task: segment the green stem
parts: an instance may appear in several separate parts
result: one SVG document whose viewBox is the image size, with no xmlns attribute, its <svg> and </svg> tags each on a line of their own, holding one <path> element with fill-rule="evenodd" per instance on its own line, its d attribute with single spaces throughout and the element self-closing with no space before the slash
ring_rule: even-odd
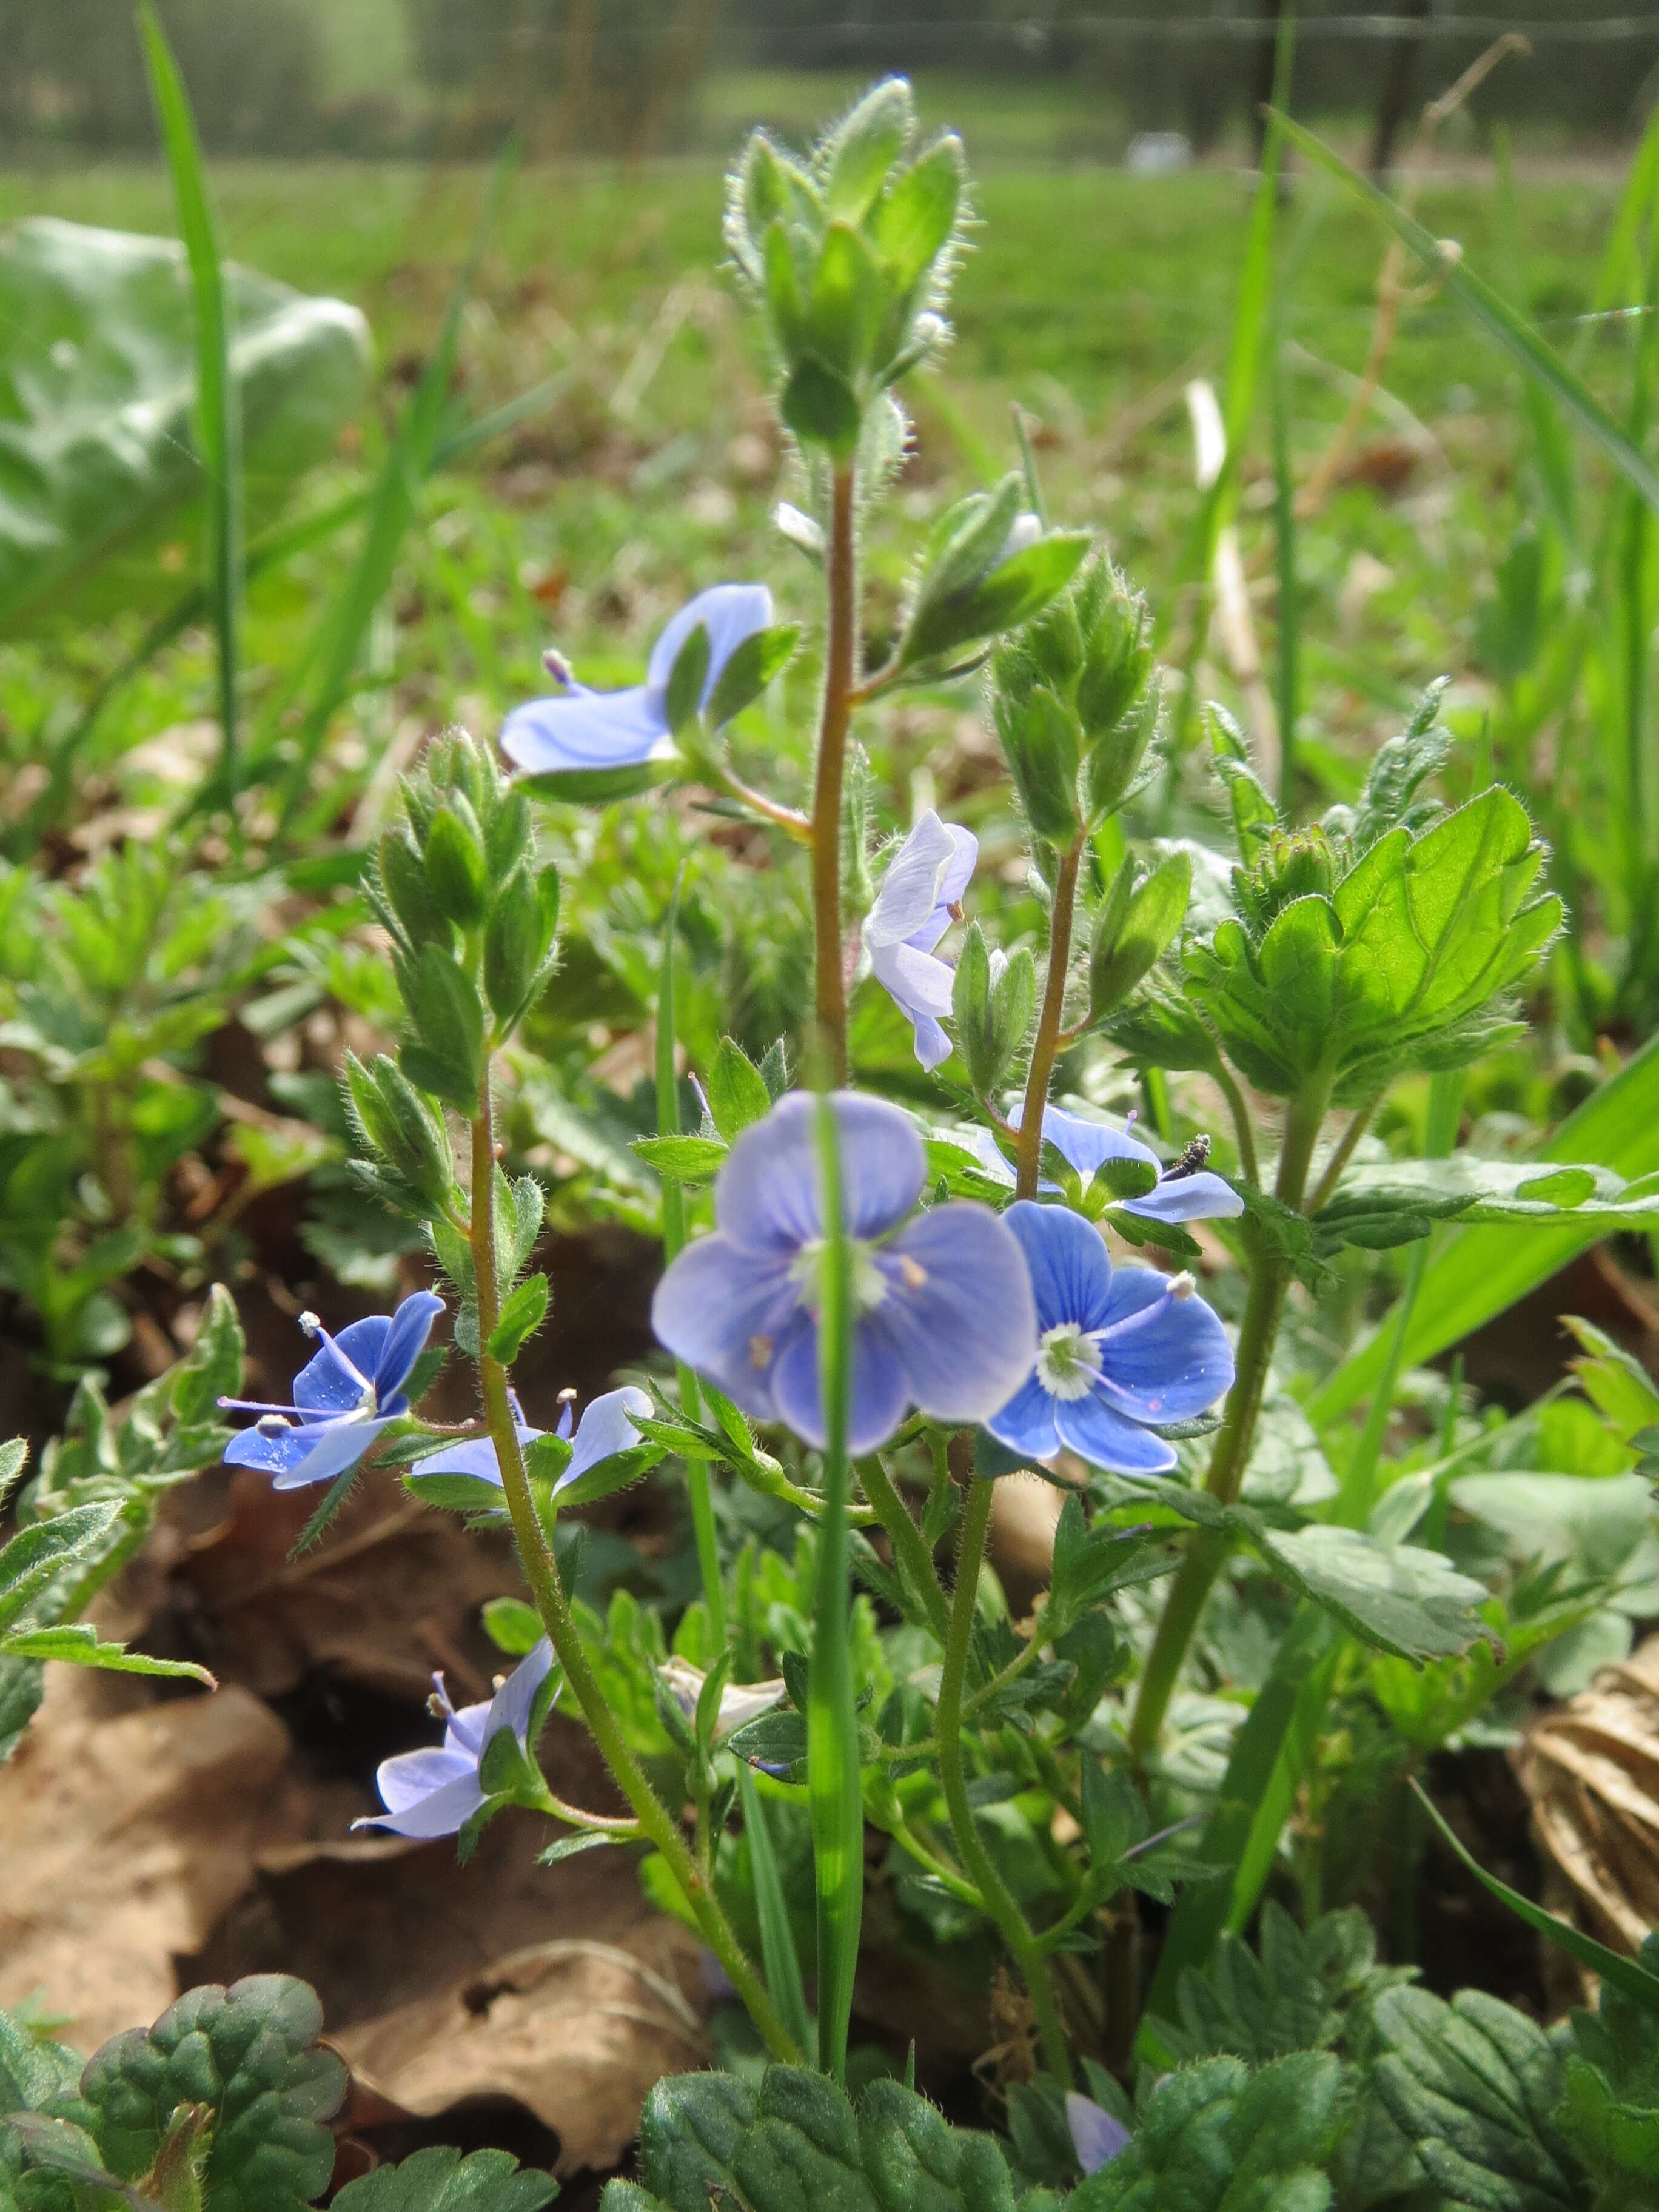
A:
<svg viewBox="0 0 1659 2212">
<path fill-rule="evenodd" d="M 1018 1905 L 979 1837 L 967 1790 L 961 1735 L 964 1686 L 994 1489 L 991 1480 L 976 1474 L 970 1484 L 963 1517 L 963 1535 L 936 1715 L 940 1777 L 959 1856 L 1020 1971 L 1034 2007 L 1046 2066 L 1064 2088 L 1073 2079 L 1069 2051 L 1050 1982 L 1047 1961 Z"/>
<path fill-rule="evenodd" d="M 680 1127 L 675 1054 L 676 1021 L 674 943 L 684 864 L 677 875 L 664 929 L 659 991 L 655 1060 L 658 1127 L 660 1134 L 678 1133 Z M 687 1483 L 701 1580 L 715 1652 L 725 1649 L 726 1621 L 710 1472 L 706 1462 L 686 1462 Z M 665 1265 L 671 1265 L 686 1243 L 684 1192 L 678 1177 L 662 1176 L 662 1228 Z M 702 1404 L 696 1382 L 689 1366 L 683 1360 L 676 1364 L 681 1406 L 689 1420 L 697 1420 Z"/>
<path fill-rule="evenodd" d="M 478 1362 L 485 1416 L 501 1473 L 504 1494 L 524 1571 L 559 1665 L 592 1734 L 636 1818 L 642 1835 L 655 1847 L 773 2057 L 785 2063 L 800 2063 L 801 2056 L 727 1920 L 711 1885 L 702 1879 L 675 1820 L 652 1787 L 589 1665 L 532 1492 L 508 1396 L 506 1370 L 485 1353 Z M 499 1317 L 492 1194 L 495 1159 L 492 1109 L 486 1074 L 471 1133 L 472 1196 L 471 1232 L 481 1343 L 487 1343 Z"/>
<path fill-rule="evenodd" d="M 1233 1122 L 1243 1178 L 1252 1187 L 1260 1185 L 1259 1166 L 1254 1130 L 1244 1098 L 1237 1079 L 1218 1055 L 1212 1072 L 1225 1099 Z"/>
<path fill-rule="evenodd" d="M 845 757 L 857 664 L 857 581 L 853 468 L 849 463 L 836 469 L 833 482 L 831 523 L 828 551 L 828 638 L 812 818 L 812 868 L 817 1043 L 824 1079 L 834 1087 L 847 1080 L 847 1000 L 842 923 L 841 835 Z"/>
<path fill-rule="evenodd" d="M 949 1638 L 949 1611 L 933 1559 L 918 1528 L 878 1455 L 872 1455 L 860 1462 L 858 1470 L 866 1496 L 882 1528 L 887 1532 L 901 1575 L 908 1579 L 927 1608 L 929 1626 L 942 1645 Z"/>
<path fill-rule="evenodd" d="M 1249 1460 L 1291 1275 L 1286 1261 L 1258 1249 L 1237 1344 L 1236 1375 L 1203 1487 L 1224 1506 L 1237 1501 Z M 1221 1532 L 1201 1531 L 1194 1537 L 1172 1584 L 1141 1677 L 1127 1737 L 1135 1760 L 1143 1764 L 1156 1743 L 1203 1606 L 1230 1547 Z M 1312 1082 L 1289 1107 L 1275 1194 L 1282 1204 L 1299 1208 L 1329 1093 L 1329 1080 Z"/>
<path fill-rule="evenodd" d="M 1045 997 L 1027 1078 L 1017 1154 L 1017 1196 L 1034 1200 L 1038 1192 L 1044 1111 L 1060 1034 L 1077 883 L 1084 836 L 1079 831 L 1061 859 L 1054 888 Z"/>
<path fill-rule="evenodd" d="M 821 1092 L 815 1107 L 825 1238 L 819 1330 L 820 1381 L 824 1416 L 823 1508 L 818 1528 L 812 1643 L 808 1671 L 807 1778 L 816 1880 L 819 2066 L 839 2083 L 845 2079 L 848 2039 L 861 1927 L 864 1877 L 864 1824 L 858 1725 L 850 1635 L 850 1551 L 848 1522 L 851 1463 L 847 1444 L 853 1351 L 852 1253 L 847 1231 L 836 1119 L 829 1096 Z"/>
</svg>

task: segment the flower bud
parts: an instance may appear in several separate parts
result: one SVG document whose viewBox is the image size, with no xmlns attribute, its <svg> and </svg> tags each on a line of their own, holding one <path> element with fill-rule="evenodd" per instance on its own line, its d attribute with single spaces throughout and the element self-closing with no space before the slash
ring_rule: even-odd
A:
<svg viewBox="0 0 1659 2212">
<path fill-rule="evenodd" d="M 1052 845 L 1067 845 L 1080 828 L 1077 792 L 1079 755 L 1077 727 L 1069 711 L 1046 685 L 1036 684 L 1021 703 L 996 692 L 993 694 L 994 714 L 1018 793 L 1034 836 Z"/>
<path fill-rule="evenodd" d="M 975 921 L 968 929 L 956 969 L 952 995 L 952 1011 L 959 1046 L 976 1097 L 985 1098 L 996 1091 L 1025 1040 L 1036 999 L 1036 971 L 1030 948 L 1022 947 L 1011 956 L 987 949 L 981 926 Z"/>
<path fill-rule="evenodd" d="M 447 947 L 453 941 L 452 927 L 432 889 L 422 859 L 401 830 L 390 829 L 382 836 L 377 856 L 380 884 L 395 920 L 416 952 L 430 942 Z"/>
<path fill-rule="evenodd" d="M 465 822 L 453 805 L 438 808 L 425 840 L 426 877 L 439 908 L 449 920 L 464 927 L 471 927 L 483 918 L 488 878 L 485 854 L 475 823 Z"/>
<path fill-rule="evenodd" d="M 1106 734 L 1095 739 L 1085 762 L 1085 783 L 1090 820 L 1095 823 L 1115 811 L 1133 787 L 1157 727 L 1159 702 L 1156 691 L 1146 691 Z"/>
</svg>

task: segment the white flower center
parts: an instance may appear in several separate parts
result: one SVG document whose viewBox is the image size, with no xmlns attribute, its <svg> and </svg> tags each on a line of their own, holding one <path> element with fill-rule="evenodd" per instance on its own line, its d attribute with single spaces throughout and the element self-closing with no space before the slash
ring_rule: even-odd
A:
<svg viewBox="0 0 1659 2212">
<path fill-rule="evenodd" d="M 890 1287 L 871 1248 L 858 1240 L 848 1240 L 853 1314 L 857 1320 L 882 1304 Z M 793 1265 L 793 1273 L 805 1302 L 816 1318 L 822 1312 L 825 1256 L 828 1249 L 826 1240 L 816 1239 L 801 1245 Z"/>
<path fill-rule="evenodd" d="M 1066 1401 L 1087 1396 L 1101 1374 L 1101 1349 L 1097 1337 L 1076 1323 L 1061 1323 L 1048 1329 L 1041 1336 L 1036 1370 L 1039 1382 L 1049 1395 Z"/>
</svg>

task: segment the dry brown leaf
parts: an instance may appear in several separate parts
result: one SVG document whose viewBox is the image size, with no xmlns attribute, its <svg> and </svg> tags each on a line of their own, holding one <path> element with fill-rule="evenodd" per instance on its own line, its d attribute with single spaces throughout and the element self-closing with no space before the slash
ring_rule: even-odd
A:
<svg viewBox="0 0 1659 2212">
<path fill-rule="evenodd" d="M 1650 1636 L 1625 1663 L 1603 1669 L 1587 1690 L 1540 1716 L 1532 1725 L 1516 1765 L 1533 1805 L 1534 1830 L 1544 1854 L 1564 1879 L 1580 1916 L 1594 1934 L 1618 1948 L 1634 1952 L 1659 1921 L 1659 1636 Z"/>
<path fill-rule="evenodd" d="M 683 1995 L 678 1980 L 631 1949 L 589 1939 L 567 1937 L 532 1946 L 501 1958 L 442 1992 L 344 2030 L 333 2039 L 362 2085 L 407 2113 L 431 2119 L 471 2103 L 514 2099 L 559 2136 L 559 2172 L 612 2166 L 635 2136 L 642 2100 L 661 2075 L 703 2064 L 709 2055 L 701 2019 Z M 672 1923 L 660 1923 L 648 1933 L 651 1948 L 676 1949 Z"/>
<path fill-rule="evenodd" d="M 263 1703 L 235 1687 L 112 1714 L 99 1698 L 100 1686 L 64 1668 L 50 1677 L 46 1701 L 0 1784 L 0 2008 L 42 1990 L 53 2010 L 70 2016 L 65 2039 L 88 2051 L 118 2032 L 151 2021 L 180 1991 L 173 1961 L 194 1950 L 253 1878 L 255 1847 L 270 1838 L 289 1746 L 285 1727 Z"/>
<path fill-rule="evenodd" d="M 230 1486 L 230 1510 L 220 1525 L 191 1542 L 173 1572 L 173 1587 L 189 1611 L 193 1644 L 221 1679 L 243 1683 L 269 1698 L 283 1695 L 313 1671 L 326 1672 L 417 1704 L 428 1693 L 430 1673 L 441 1668 L 467 1699 L 486 1695 L 498 1660 L 478 1626 L 484 1602 L 520 1583 L 507 1537 L 466 1532 L 454 1517 L 416 1505 L 399 1489 L 370 1482 L 348 1504 L 321 1547 L 291 1561 L 288 1554 L 316 1502 L 307 1493 L 277 1493 L 257 1470 L 245 1470 Z"/>
</svg>

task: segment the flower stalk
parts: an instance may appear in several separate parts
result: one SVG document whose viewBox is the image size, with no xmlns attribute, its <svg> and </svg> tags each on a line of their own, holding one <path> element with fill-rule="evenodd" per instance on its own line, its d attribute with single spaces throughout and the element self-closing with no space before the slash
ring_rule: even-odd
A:
<svg viewBox="0 0 1659 2212">
<path fill-rule="evenodd" d="M 959 1856 L 1020 1971 L 1034 2007 L 1046 2068 L 1064 2087 L 1073 2080 L 1069 2051 L 1042 1951 L 977 1832 L 968 1794 L 962 1743 L 965 1679 L 994 1490 L 991 1480 L 975 1474 L 970 1483 L 963 1516 L 962 1541 L 936 1714 L 936 1733 L 940 1777 Z"/>
<path fill-rule="evenodd" d="M 659 1853 L 772 2056 L 784 2063 L 799 2063 L 801 2056 L 708 1883 L 689 1851 L 672 1816 L 657 1796 L 606 1702 L 588 1663 L 533 1497 L 508 1397 L 506 1371 L 485 1348 L 499 1316 L 491 1186 L 495 1166 L 492 1109 L 486 1073 L 471 1130 L 472 1196 L 470 1237 L 476 1279 L 481 1352 L 478 1364 L 485 1416 L 501 1470 L 503 1490 L 520 1559 L 536 1606 L 564 1676 L 618 1786 L 632 1808 L 641 1834 Z"/>
<path fill-rule="evenodd" d="M 853 702 L 858 653 L 856 547 L 854 470 L 847 462 L 836 467 L 832 482 L 831 522 L 827 551 L 828 635 L 812 820 L 812 893 L 814 916 L 817 1043 L 825 1080 L 837 1088 L 847 1079 L 847 1000 L 842 919 L 841 831 L 846 748 Z"/>
<path fill-rule="evenodd" d="M 1262 1250 L 1257 1243 L 1236 1356 L 1236 1375 L 1203 1486 L 1220 1504 L 1230 1505 L 1237 1499 L 1254 1440 L 1291 1272 L 1283 1257 Z M 1200 1613 L 1230 1548 L 1224 1534 L 1206 1530 L 1194 1534 L 1169 1593 L 1140 1680 L 1128 1733 L 1129 1748 L 1137 1763 L 1144 1764 L 1157 1742 Z M 1311 1159 L 1328 1103 L 1330 1080 L 1322 1079 L 1309 1084 L 1289 1106 L 1275 1190 L 1280 1203 L 1299 1210 L 1303 1204 Z"/>
<path fill-rule="evenodd" d="M 1080 830 L 1062 854 L 1054 887 L 1045 995 L 1028 1073 L 1017 1155 L 1017 1197 L 1035 1200 L 1038 1192 L 1044 1115 L 1049 1085 L 1060 1038 L 1078 877 L 1084 842 Z"/>
</svg>

